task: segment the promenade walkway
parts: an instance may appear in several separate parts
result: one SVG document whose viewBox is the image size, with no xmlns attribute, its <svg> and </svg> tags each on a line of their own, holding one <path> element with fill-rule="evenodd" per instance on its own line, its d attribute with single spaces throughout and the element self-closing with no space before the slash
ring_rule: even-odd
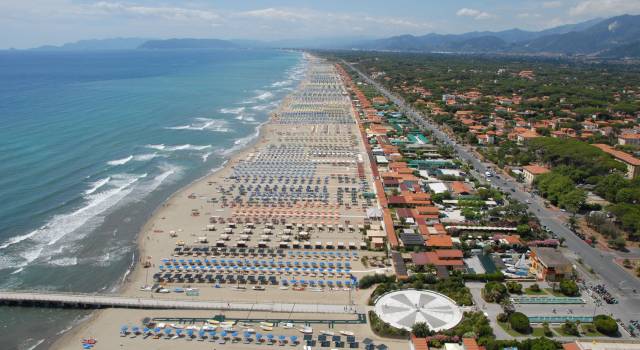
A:
<svg viewBox="0 0 640 350">
<path fill-rule="evenodd" d="M 82 308 L 128 308 L 153 309 L 213 310 L 256 311 L 283 313 L 323 313 L 327 314 L 340 313 L 356 313 L 354 306 L 338 304 L 311 304 L 289 303 L 246 303 L 215 301 L 176 300 L 149 298 L 135 298 L 111 295 L 87 294 L 27 292 L 0 292 L 0 304 L 26 306 L 54 307 L 58 306 Z"/>
</svg>

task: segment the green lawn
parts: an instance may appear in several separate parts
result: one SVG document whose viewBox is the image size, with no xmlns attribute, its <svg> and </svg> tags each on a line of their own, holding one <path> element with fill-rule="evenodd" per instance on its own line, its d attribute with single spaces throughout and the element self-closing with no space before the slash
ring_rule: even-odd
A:
<svg viewBox="0 0 640 350">
<path fill-rule="evenodd" d="M 581 324 L 580 327 L 585 336 L 590 337 L 605 337 L 607 336 L 603 334 L 599 332 L 598 332 L 592 324 Z"/>
<path fill-rule="evenodd" d="M 516 331 L 512 329 L 511 328 L 508 322 L 498 322 L 499 326 L 506 332 L 510 335 L 514 337 L 520 337 L 527 336 L 530 334 L 524 334 Z"/>
<path fill-rule="evenodd" d="M 524 290 L 524 293 L 527 295 L 547 295 L 547 292 L 543 289 L 538 290 L 540 291 L 534 291 L 527 288 L 527 289 Z"/>
<path fill-rule="evenodd" d="M 532 335 L 535 337 L 541 337 L 546 336 L 542 327 L 533 327 L 533 330 L 531 334 Z M 553 332 L 551 336 L 552 338 L 553 336 Z"/>
<path fill-rule="evenodd" d="M 544 288 L 543 290 L 547 293 L 557 297 L 566 297 L 566 295 L 565 295 L 559 291 L 553 291 L 553 289 L 551 288 Z"/>
<path fill-rule="evenodd" d="M 573 335 L 571 335 L 564 332 L 562 327 L 553 327 L 552 330 L 558 334 L 563 337 L 576 337 Z"/>
</svg>

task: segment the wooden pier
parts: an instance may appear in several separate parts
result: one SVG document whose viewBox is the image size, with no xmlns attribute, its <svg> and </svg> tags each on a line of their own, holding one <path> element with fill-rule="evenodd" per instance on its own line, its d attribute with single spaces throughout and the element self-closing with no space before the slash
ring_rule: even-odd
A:
<svg viewBox="0 0 640 350">
<path fill-rule="evenodd" d="M 358 313 L 354 306 L 339 304 L 312 304 L 290 303 L 271 303 L 267 302 L 257 303 L 241 303 L 237 302 L 182 300 L 174 299 L 140 298 L 101 294 L 62 293 L 58 292 L 0 291 L 0 305 L 11 306 L 21 306 L 55 308 L 57 307 L 87 309 L 114 308 L 159 309 L 206 310 L 257 311 L 281 313 Z"/>
</svg>

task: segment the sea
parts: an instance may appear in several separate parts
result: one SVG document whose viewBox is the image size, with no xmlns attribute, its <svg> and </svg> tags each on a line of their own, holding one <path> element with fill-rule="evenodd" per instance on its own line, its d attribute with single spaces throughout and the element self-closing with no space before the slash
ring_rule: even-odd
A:
<svg viewBox="0 0 640 350">
<path fill-rule="evenodd" d="M 249 144 L 258 136 L 260 126 L 303 76 L 306 63 L 301 52 L 274 50 L 149 50 L 64 52 L 0 51 L 0 290 L 47 290 L 67 292 L 112 292 L 121 284 L 136 260 L 136 236 L 155 209 L 173 193 L 197 179 L 221 168 L 231 155 Z M 0 307 L 0 344 L 2 349 L 45 349 L 50 341 L 87 317 L 90 312 L 76 310 Z"/>
</svg>

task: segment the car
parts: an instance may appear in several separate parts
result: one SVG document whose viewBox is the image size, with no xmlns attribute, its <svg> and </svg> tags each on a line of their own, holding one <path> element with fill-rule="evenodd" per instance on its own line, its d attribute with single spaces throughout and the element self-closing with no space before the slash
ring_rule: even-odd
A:
<svg viewBox="0 0 640 350">
<path fill-rule="evenodd" d="M 513 188 L 511 188 L 510 191 L 515 193 L 515 189 Z"/>
</svg>

